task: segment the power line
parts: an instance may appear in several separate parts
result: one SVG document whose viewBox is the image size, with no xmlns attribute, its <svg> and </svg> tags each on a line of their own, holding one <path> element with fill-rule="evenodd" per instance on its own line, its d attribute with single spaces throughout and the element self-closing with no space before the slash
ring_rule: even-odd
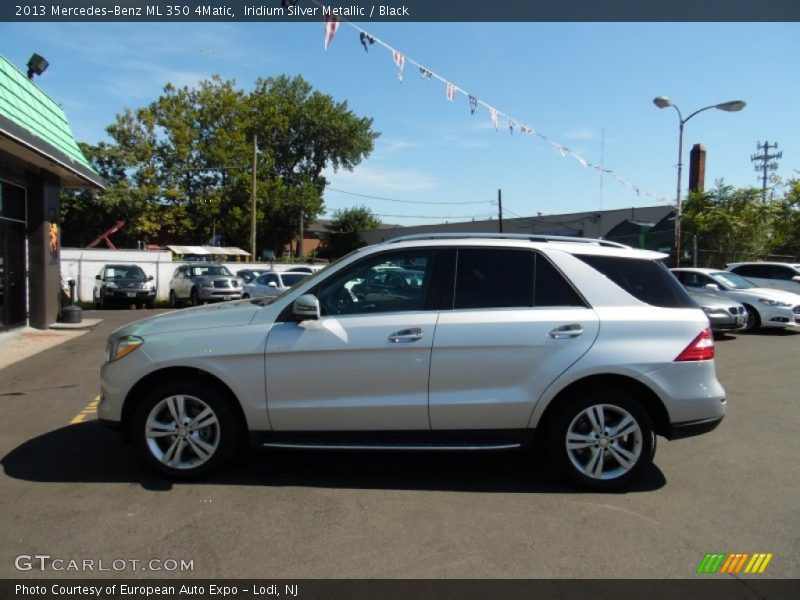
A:
<svg viewBox="0 0 800 600">
<path fill-rule="evenodd" d="M 472 219 L 479 218 L 488 219 L 495 215 L 491 214 L 461 215 L 426 216 L 420 215 L 403 215 L 381 214 L 372 213 L 377 217 L 400 218 L 429 219 L 445 220 L 452 219 Z"/>
<path fill-rule="evenodd" d="M 493 201 L 474 201 L 452 202 L 435 202 L 425 201 L 403 200 L 365 194 L 344 190 L 328 186 L 324 189 L 336 192 L 374 200 L 413 204 L 434 205 L 468 205 L 493 203 Z"/>
</svg>

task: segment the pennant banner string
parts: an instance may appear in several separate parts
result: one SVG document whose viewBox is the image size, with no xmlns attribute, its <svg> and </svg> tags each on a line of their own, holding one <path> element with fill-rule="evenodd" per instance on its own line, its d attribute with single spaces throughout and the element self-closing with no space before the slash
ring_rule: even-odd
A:
<svg viewBox="0 0 800 600">
<path fill-rule="evenodd" d="M 344 17 L 337 17 L 338 21 L 345 23 L 367 37 L 370 44 L 377 44 L 392 53 L 395 63 L 399 68 L 398 78 L 403 81 L 402 72 L 406 62 L 417 67 L 425 79 L 436 79 L 445 84 L 448 99 L 454 98 L 456 93 L 461 94 L 468 97 L 473 115 L 475 106 L 481 105 L 489 111 L 494 127 L 498 128 L 497 117 L 505 117 L 510 124 L 518 122 L 511 116 L 499 110 L 463 89 L 416 60 L 400 52 L 392 46 Z M 562 156 L 566 157 L 567 153 L 578 161 L 584 167 L 591 166 L 597 169 L 603 174 L 608 174 L 627 187 L 636 190 L 637 195 L 646 193 L 611 170 L 603 168 L 584 159 L 564 146 L 554 141 L 550 140 L 547 136 L 524 124 L 522 131 L 533 134 L 544 141 L 549 142 L 556 148 Z M 672 200 L 663 195 L 650 194 L 654 199 L 667 204 L 675 204 Z M 326 5 L 318 0 L 311 1 L 324 9 Z M 326 47 L 330 40 L 326 39 Z M 326 22 L 326 34 L 328 33 Z"/>
</svg>

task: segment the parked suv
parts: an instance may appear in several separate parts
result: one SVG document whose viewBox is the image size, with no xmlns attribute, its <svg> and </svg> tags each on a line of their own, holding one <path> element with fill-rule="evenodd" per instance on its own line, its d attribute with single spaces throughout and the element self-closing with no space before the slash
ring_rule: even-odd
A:
<svg viewBox="0 0 800 600">
<path fill-rule="evenodd" d="M 100 273 L 96 275 L 93 292 L 93 303 L 96 308 L 103 309 L 115 304 L 129 306 L 133 304 L 142 307 L 155 308 L 156 292 L 153 282 L 153 276 L 146 276 L 143 270 L 138 265 L 128 264 L 107 264 L 101 269 Z"/>
<path fill-rule="evenodd" d="M 241 300 L 243 284 L 242 280 L 235 276 L 223 265 L 212 263 L 194 263 L 179 266 L 175 271 L 170 282 L 169 303 L 174 308 L 187 301 L 194 306 L 213 301 Z"/>
<path fill-rule="evenodd" d="M 100 420 L 127 433 L 145 463 L 174 478 L 199 477 L 225 465 L 246 440 L 268 447 L 364 450 L 496 450 L 526 447 L 537 438 L 549 455 L 549 463 L 573 482 L 602 491 L 626 485 L 648 468 L 655 452 L 656 434 L 674 439 L 711 431 L 725 416 L 725 392 L 715 377 L 714 344 L 707 318 L 660 261 L 665 255 L 595 239 L 463 234 L 410 236 L 359 249 L 274 298 L 251 299 L 160 316 L 127 325 L 111 334 L 101 375 Z M 409 273 L 402 288 L 373 286 L 363 297 L 353 291 L 386 270 Z"/>
<path fill-rule="evenodd" d="M 727 270 L 746 278 L 758 286 L 762 287 L 782 289 L 800 295 L 800 264 L 795 264 L 775 262 L 744 262 L 742 263 L 731 263 L 727 265 Z"/>
</svg>

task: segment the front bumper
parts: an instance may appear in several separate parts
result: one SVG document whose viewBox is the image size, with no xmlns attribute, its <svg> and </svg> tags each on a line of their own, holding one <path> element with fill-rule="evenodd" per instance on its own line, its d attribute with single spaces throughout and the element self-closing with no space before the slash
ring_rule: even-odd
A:
<svg viewBox="0 0 800 600">
<path fill-rule="evenodd" d="M 242 288 L 198 288 L 198 294 L 200 299 L 204 301 L 219 301 L 238 300 L 242 298 Z"/>
<path fill-rule="evenodd" d="M 132 289 L 119 288 L 115 289 L 107 289 L 103 290 L 103 299 L 107 302 L 135 302 L 155 300 L 156 294 L 155 290 Z"/>
<path fill-rule="evenodd" d="M 735 316 L 724 312 L 718 313 L 706 313 L 713 331 L 730 331 L 744 328 L 747 322 L 747 318 L 746 314 L 738 315 Z"/>
</svg>

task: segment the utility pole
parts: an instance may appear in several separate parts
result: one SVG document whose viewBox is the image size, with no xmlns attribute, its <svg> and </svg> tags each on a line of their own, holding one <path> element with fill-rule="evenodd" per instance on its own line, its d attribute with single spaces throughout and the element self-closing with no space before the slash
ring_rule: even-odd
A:
<svg viewBox="0 0 800 600">
<path fill-rule="evenodd" d="M 298 258 L 302 258 L 304 251 L 304 244 L 303 246 L 304 238 L 304 216 L 303 211 L 301 206 L 300 216 L 300 220 L 299 235 L 300 235 L 298 245 Z"/>
<path fill-rule="evenodd" d="M 751 155 L 751 160 L 754 164 L 754 170 L 761 173 L 760 179 L 762 180 L 762 202 L 766 203 L 768 172 L 777 170 L 778 166 L 777 160 L 782 158 L 782 152 L 778 152 L 773 154 L 768 153 L 770 150 L 779 148 L 777 143 L 771 144 L 766 140 L 762 145 L 760 141 L 757 144 L 757 149 L 763 153 Z"/>
<path fill-rule="evenodd" d="M 251 261 L 254 262 L 257 260 L 256 248 L 256 214 L 257 196 L 256 192 L 257 182 L 257 137 L 254 133 L 253 138 L 253 153 L 252 176 L 251 212 L 251 228 L 250 235 L 251 257 Z"/>
<path fill-rule="evenodd" d="M 499 232 L 503 234 L 503 220 L 502 197 L 502 190 L 498 188 L 498 210 L 499 228 Z"/>
</svg>

